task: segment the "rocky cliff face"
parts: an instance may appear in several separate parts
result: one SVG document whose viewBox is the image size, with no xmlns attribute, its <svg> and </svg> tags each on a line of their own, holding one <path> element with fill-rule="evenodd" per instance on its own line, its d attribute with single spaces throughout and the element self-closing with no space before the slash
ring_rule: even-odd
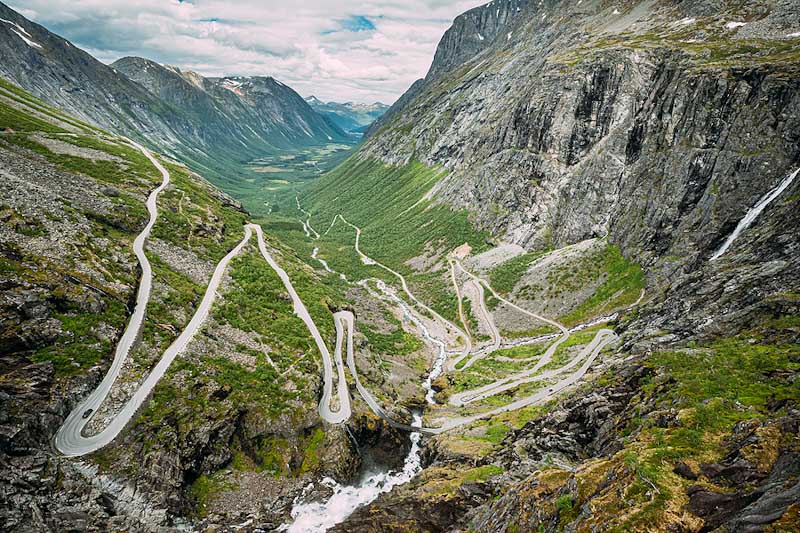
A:
<svg viewBox="0 0 800 533">
<path fill-rule="evenodd" d="M 403 116 L 368 143 L 363 152 L 397 164 L 413 157 L 449 168 L 453 174 L 442 187 L 440 196 L 453 205 L 470 206 L 481 223 L 498 232 L 508 231 L 510 240 L 530 245 L 549 230 L 556 243 L 574 242 L 589 235 L 603 233 L 621 190 L 615 182 L 627 183 L 630 175 L 642 174 L 640 146 L 649 140 L 642 124 L 657 121 L 662 132 L 669 131 L 675 161 L 690 161 L 694 150 L 726 150 L 726 143 L 752 143 L 751 152 L 735 146 L 742 154 L 774 161 L 771 183 L 778 183 L 796 160 L 792 111 L 796 109 L 793 61 L 786 61 L 784 50 L 796 50 L 796 38 L 784 37 L 793 27 L 777 9 L 761 22 L 761 35 L 740 35 L 722 25 L 734 13 L 720 13 L 712 20 L 680 23 L 685 14 L 679 7 L 640 3 L 623 12 L 588 2 L 578 8 L 566 3 L 538 6 L 518 15 L 519 34 L 493 43 L 489 54 L 445 44 L 466 39 L 463 21 L 453 27 L 443 41 L 421 94 L 403 107 Z M 764 57 L 752 57 L 741 47 L 752 38 L 766 39 Z M 758 120 L 766 113 L 783 118 L 773 125 L 781 131 L 771 131 Z M 754 95 L 777 89 L 785 96 L 766 100 Z M 467 56 L 472 60 L 445 76 L 449 64 L 461 64 Z M 585 191 L 578 182 L 595 185 L 595 191 Z M 704 34 L 707 45 L 689 42 Z M 686 175 L 687 169 L 672 168 L 672 173 Z M 488 217 L 492 205 L 501 215 Z"/>
<path fill-rule="evenodd" d="M 800 182 L 792 181 L 719 259 L 710 260 L 752 206 L 800 167 L 800 10 L 791 2 L 584 2 L 535 2 L 512 9 L 496 1 L 460 16 L 441 42 L 432 68 L 372 130 L 359 156 L 400 167 L 416 160 L 448 171 L 428 195 L 441 205 L 470 211 L 472 222 L 503 241 L 533 250 L 603 237 L 644 267 L 649 282 L 641 306 L 614 327 L 624 337 L 617 366 L 599 370 L 597 384 L 558 404 L 493 447 L 476 442 L 477 431 L 433 440 L 429 466 L 415 482 L 353 515 L 340 529 L 370 528 L 377 518 L 391 530 L 467 528 L 478 531 L 711 530 L 752 531 L 797 527 L 795 496 L 797 397 L 797 291 L 800 286 L 797 200 Z"/>
<path fill-rule="evenodd" d="M 471 60 L 483 51 L 492 47 L 495 43 L 510 40 L 513 35 L 513 31 L 529 18 L 527 11 L 532 2 L 528 0 L 497 0 L 475 8 L 460 15 L 454 20 L 453 24 L 445 33 L 438 46 L 426 80 L 430 80 L 443 75 Z M 544 3 L 539 1 L 537 8 L 541 10 Z"/>
<path fill-rule="evenodd" d="M 498 42 L 500 46 L 504 40 L 510 40 L 516 27 L 527 20 L 527 9 L 531 3 L 527 0 L 498 0 L 475 8 L 457 17 L 451 27 L 446 31 L 437 48 L 433 61 L 426 78 L 415 81 L 409 89 L 387 110 L 385 114 L 366 130 L 365 137 L 370 137 L 380 130 L 382 126 L 404 110 L 420 93 L 425 85 L 470 61 L 480 53 L 491 48 Z"/>
<path fill-rule="evenodd" d="M 0 18 L 8 22 L 0 22 L 0 50 L 4 59 L 0 67 L 0 75 L 74 116 L 99 126 L 145 142 L 210 174 L 212 180 L 219 173 L 224 178 L 236 177 L 242 163 L 281 150 L 320 145 L 333 141 L 348 141 L 349 137 L 338 127 L 313 111 L 295 91 L 271 78 L 206 80 L 196 74 L 162 66 L 143 58 L 125 58 L 110 66 L 104 65 L 62 38 L 29 21 L 0 2 Z"/>
<path fill-rule="evenodd" d="M 629 255 L 648 267 L 668 258 L 680 257 L 684 265 L 702 266 L 756 200 L 800 166 L 798 66 L 800 42 L 791 34 L 798 23 L 797 9 L 786 3 L 759 3 L 715 9 L 697 3 L 631 2 L 623 8 L 598 2 L 550 2 L 527 7 L 498 1 L 500 20 L 489 5 L 462 15 L 443 39 L 427 79 L 414 89 L 415 96 L 386 116 L 391 118 L 374 133 L 360 154 L 398 165 L 414 159 L 448 168 L 450 175 L 438 185 L 434 198 L 454 207 L 468 209 L 479 226 L 527 248 L 567 244 L 607 235 Z M 473 34 L 500 21 L 517 28 L 478 47 Z M 764 215 L 764 223 L 779 228 L 791 222 L 774 210 Z M 787 269 L 793 249 L 784 247 L 781 252 Z M 664 267 L 673 272 L 682 268 L 673 261 Z M 798 189 L 796 182 L 785 198 Z"/>
</svg>

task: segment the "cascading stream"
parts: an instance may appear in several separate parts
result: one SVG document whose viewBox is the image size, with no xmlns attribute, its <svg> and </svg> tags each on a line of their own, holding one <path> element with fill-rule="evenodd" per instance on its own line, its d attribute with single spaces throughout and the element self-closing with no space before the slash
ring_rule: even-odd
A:
<svg viewBox="0 0 800 533">
<path fill-rule="evenodd" d="M 357 509 L 372 502 L 381 494 L 410 481 L 421 471 L 421 432 L 410 432 L 411 445 L 402 470 L 396 472 L 391 470 L 367 474 L 357 485 L 342 485 L 330 478 L 323 478 L 322 483 L 333 490 L 333 494 L 325 501 L 302 503 L 302 494 L 296 501 L 291 513 L 293 523 L 282 526 L 279 530 L 291 533 L 321 533 L 343 521 Z M 437 346 L 438 353 L 431 370 L 422 385 L 426 392 L 426 400 L 431 404 L 435 404 L 432 382 L 442 374 L 447 358 L 446 343 L 432 335 L 426 325 L 415 315 L 404 301 L 381 280 L 374 280 L 381 293 L 401 308 L 405 317 L 419 329 L 424 339 Z M 337 274 L 324 260 L 318 257 L 319 249 L 315 247 L 311 257 L 320 263 L 327 272 Z M 412 426 L 422 428 L 422 415 L 414 412 Z M 368 289 L 368 279 L 358 283 Z M 313 483 L 306 488 L 313 488 Z M 338 274 L 344 279 L 344 275 Z"/>
<path fill-rule="evenodd" d="M 438 347 L 438 354 L 427 377 L 422 385 L 426 392 L 426 401 L 430 404 L 435 404 L 435 392 L 432 387 L 433 381 L 439 377 L 443 372 L 444 366 L 447 360 L 446 343 L 440 339 L 433 337 L 425 324 L 413 314 L 411 310 L 405 302 L 401 299 L 381 280 L 377 280 L 376 284 L 380 291 L 402 309 L 405 317 L 415 325 L 420 331 L 424 339 Z"/>
<path fill-rule="evenodd" d="M 543 401 L 554 393 L 574 384 L 585 375 L 603 348 L 617 338 L 612 330 L 600 330 L 592 342 L 564 367 L 548 372 L 554 376 L 583 363 L 578 369 L 549 388 L 501 407 L 472 416 L 455 418 L 437 428 L 423 428 L 421 413 L 414 413 L 412 427 L 394 422 L 383 410 L 368 391 L 360 383 L 352 354 L 354 317 L 348 310 L 333 314 L 337 330 L 337 357 L 341 357 L 341 345 L 344 329 L 348 332 L 348 365 L 363 398 L 374 412 L 394 426 L 408 430 L 418 428 L 410 433 L 411 447 L 402 471 L 397 472 L 389 471 L 368 474 L 356 485 L 344 486 L 327 477 L 321 482 L 333 490 L 333 494 L 324 502 L 303 502 L 304 497 L 314 485 L 309 485 L 303 495 L 297 498 L 291 513 L 294 522 L 281 526 L 280 531 L 319 533 L 342 522 L 357 509 L 374 501 L 380 494 L 409 481 L 421 470 L 420 441 L 423 432 L 437 434 L 482 418 L 518 409 Z M 373 296 L 381 298 L 369 285 L 373 282 L 382 295 L 401 309 L 406 319 L 416 326 L 425 340 L 438 348 L 438 354 L 428 375 L 422 385 L 426 392 L 426 399 L 429 404 L 435 404 L 433 382 L 444 372 L 447 361 L 447 342 L 434 336 L 424 322 L 399 295 L 382 280 L 371 278 L 357 282 Z M 470 273 L 457 260 L 453 262 L 479 285 L 483 283 L 494 296 L 522 312 L 559 328 L 561 333 L 532 371 L 520 376 L 517 382 L 508 378 L 492 384 L 488 388 L 503 390 L 541 378 L 529 376 L 549 361 L 557 347 L 569 337 L 570 331 L 562 325 L 518 307 L 497 294 L 486 281 Z M 358 247 L 361 230 L 337 214 L 327 231 L 339 218 L 356 231 L 355 248 L 364 264 L 379 266 L 398 277 L 411 300 L 467 339 L 467 349 L 459 359 L 468 356 L 470 343 L 467 335 L 415 298 L 401 275 L 367 256 Z M 311 255 L 329 273 L 338 274 L 319 255 L 319 250 L 316 246 Z M 495 394 L 494 390 L 477 389 L 475 398 L 467 398 L 468 401 Z M 310 227 L 310 215 L 306 211 L 310 233 L 319 234 Z M 495 343 L 499 347 L 500 341 L 498 334 Z"/>
<path fill-rule="evenodd" d="M 322 482 L 333 490 L 333 494 L 324 502 L 296 503 L 291 513 L 293 520 L 293 524 L 284 526 L 278 530 L 292 533 L 321 533 L 343 521 L 358 508 L 373 502 L 380 494 L 390 492 L 393 488 L 411 481 L 421 470 L 421 434 L 417 432 L 410 433 L 411 447 L 405 459 L 403 469 L 399 471 L 390 471 L 367 474 L 358 485 L 346 486 L 341 485 L 327 477 Z M 418 413 L 414 413 L 413 423 L 414 427 L 421 427 L 423 417 Z"/>
<path fill-rule="evenodd" d="M 776 187 L 769 191 L 752 207 L 748 211 L 738 224 L 734 230 L 715 254 L 711 256 L 710 261 L 715 261 L 725 254 L 732 244 L 739 236 L 743 232 L 751 225 L 764 209 L 782 193 L 792 182 L 800 172 L 799 168 L 785 177 Z"/>
</svg>

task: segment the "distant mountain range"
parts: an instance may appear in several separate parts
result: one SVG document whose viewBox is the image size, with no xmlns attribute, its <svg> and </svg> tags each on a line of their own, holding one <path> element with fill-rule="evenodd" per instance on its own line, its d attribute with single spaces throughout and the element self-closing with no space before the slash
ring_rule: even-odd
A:
<svg viewBox="0 0 800 533">
<path fill-rule="evenodd" d="M 33 94 L 88 122 L 138 140 L 187 162 L 216 181 L 236 181 L 242 164 L 270 153 L 336 142 L 352 142 L 353 138 L 327 115 L 319 114 L 294 90 L 271 77 L 233 78 L 205 78 L 197 73 L 159 64 L 144 58 L 127 57 L 108 66 L 0 2 L 0 76 L 22 87 Z"/>
<path fill-rule="evenodd" d="M 379 102 L 371 104 L 361 104 L 350 102 L 343 103 L 329 102 L 324 102 L 314 96 L 309 96 L 305 100 L 313 109 L 325 117 L 345 131 L 352 134 L 363 134 L 366 129 L 386 112 L 390 106 Z"/>
</svg>

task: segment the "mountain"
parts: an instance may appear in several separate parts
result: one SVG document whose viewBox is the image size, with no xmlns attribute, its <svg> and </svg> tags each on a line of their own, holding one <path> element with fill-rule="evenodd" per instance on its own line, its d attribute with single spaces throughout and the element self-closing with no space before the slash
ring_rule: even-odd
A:
<svg viewBox="0 0 800 533">
<path fill-rule="evenodd" d="M 308 104 L 316 111 L 330 120 L 335 124 L 345 131 L 352 134 L 361 134 L 376 120 L 380 118 L 390 107 L 379 102 L 371 104 L 361 104 L 350 102 L 343 103 L 329 102 L 323 102 L 313 95 L 305 99 Z"/>
<path fill-rule="evenodd" d="M 364 142 L 332 171 L 280 189 L 281 164 L 315 168 L 319 161 L 278 153 L 260 161 L 270 178 L 269 211 L 250 217 L 237 202 L 177 161 L 63 111 L 0 79 L 0 489 L 0 531 L 476 531 L 634 531 L 799 531 L 800 390 L 800 9 L 795 1 L 651 0 L 600 2 L 495 0 L 458 16 L 439 44 L 429 72 L 372 125 Z M 106 68 L 21 18 L 2 15 L 3 69 L 35 79 L 57 104 L 73 92 L 78 109 L 96 92 L 99 107 L 79 110 L 125 126 L 133 115 L 165 140 L 190 139 L 233 165 L 240 135 L 273 135 L 277 144 L 301 139 L 309 104 L 269 78 L 210 78 L 132 57 Z M 115 90 L 70 85 L 77 75 Z"/>
<path fill-rule="evenodd" d="M 498 1 L 461 15 L 442 40 L 428 76 L 411 89 L 412 96 L 399 104 L 358 153 L 361 159 L 373 158 L 391 165 L 404 165 L 414 160 L 448 169 L 448 178 L 438 185 L 435 198 L 453 207 L 469 209 L 479 226 L 529 248 L 549 240 L 558 246 L 612 231 L 646 241 L 663 255 L 671 247 L 696 254 L 717 244 L 744 208 L 768 184 L 776 184 L 794 167 L 796 139 L 792 115 L 776 124 L 779 131 L 759 130 L 754 126 L 765 112 L 780 118 L 794 101 L 793 85 L 781 72 L 794 73 L 797 41 L 778 9 L 750 24 L 729 30 L 723 18 L 735 19 L 733 10 L 709 16 L 705 3 L 682 7 L 669 4 L 658 8 L 639 3 L 619 14 L 594 6 L 569 6 L 557 1 L 540 5 Z M 629 219 L 645 196 L 641 191 L 654 167 L 665 176 L 681 175 L 685 185 L 674 190 L 654 190 L 664 211 L 645 223 Z M 675 130 L 675 115 L 665 116 L 667 104 L 708 119 L 704 132 Z M 668 133 L 676 146 L 666 153 L 649 137 Z M 479 24 L 497 13 L 503 23 L 501 32 Z M 755 130 L 748 141 L 739 124 L 724 121 L 735 113 L 739 121 Z M 765 48 L 755 55 L 745 47 L 749 39 Z M 616 27 L 628 22 L 636 25 L 630 36 Z M 730 149 L 743 156 L 717 157 Z M 761 165 L 768 163 L 773 170 L 765 177 Z M 484 40 L 470 38 L 477 32 L 485 32 Z M 682 42 L 703 34 L 702 42 Z M 679 208 L 680 220 L 668 219 Z M 570 90 L 556 90 L 563 83 Z"/>
<path fill-rule="evenodd" d="M 470 10 L 458 16 L 439 42 L 432 64 L 425 78 L 416 81 L 409 88 L 386 112 L 383 116 L 366 130 L 365 137 L 369 137 L 387 121 L 398 113 L 418 95 L 424 85 L 453 68 L 462 65 L 484 50 L 488 49 L 496 42 L 513 35 L 513 29 L 522 18 L 520 13 L 532 3 L 528 0 L 507 0 L 488 3 Z"/>
<path fill-rule="evenodd" d="M 492 48 L 496 43 L 511 40 L 514 30 L 528 17 L 530 8 L 535 4 L 536 14 L 545 5 L 558 6 L 559 2 L 535 2 L 528 0 L 501 0 L 476 7 L 456 17 L 452 25 L 445 33 L 439 43 L 426 79 L 428 81 L 447 73 L 455 68 L 459 68 L 485 50 Z"/>
<path fill-rule="evenodd" d="M 217 182 L 238 180 L 243 164 L 269 153 L 348 140 L 348 136 L 341 129 L 313 111 L 295 91 L 271 78 L 239 78 L 205 79 L 195 73 L 162 66 L 143 58 L 125 58 L 108 67 L 62 38 L 31 22 L 0 2 L 0 48 L 4 59 L 0 67 L 0 76 L 21 86 L 35 95 L 84 120 L 149 144 L 210 173 Z"/>
<path fill-rule="evenodd" d="M 385 111 L 385 113 L 368 126 L 364 132 L 364 137 L 369 138 L 372 134 L 381 129 L 382 126 L 403 110 L 407 103 L 414 99 L 425 84 L 425 79 L 420 79 L 415 81 L 397 101 Z"/>
<path fill-rule="evenodd" d="M 549 406 L 537 406 L 526 422 L 496 417 L 463 433 L 434 438 L 431 465 L 410 484 L 357 511 L 336 530 L 349 531 L 391 521 L 398 530 L 550 531 L 753 530 L 798 526 L 791 506 L 799 486 L 787 477 L 800 466 L 789 442 L 798 421 L 795 383 L 800 247 L 797 236 L 800 153 L 800 11 L 791 2 L 532 2 L 497 0 L 459 16 L 440 42 L 430 70 L 370 130 L 356 155 L 301 193 L 300 201 L 318 226 L 340 213 L 360 229 L 361 251 L 407 275 L 410 285 L 445 313 L 452 294 L 447 258 L 472 250 L 475 269 L 506 290 L 515 303 L 571 325 L 598 320 L 607 311 L 622 342 L 609 361 L 596 369 L 597 380 Z M 493 313 L 497 324 L 513 333 L 520 316 L 499 305 Z M 472 483 L 461 475 L 478 463 L 495 473 Z M 466 379 L 457 374 L 437 383 L 441 390 L 460 392 Z M 768 460 L 747 459 L 750 447 L 773 450 Z M 448 316 L 457 321 L 459 310 L 451 305 Z M 793 397 L 779 405 L 771 397 Z M 485 383 L 477 371 L 469 378 Z"/>
<path fill-rule="evenodd" d="M 234 137 L 242 140 L 248 145 L 262 144 L 274 148 L 288 148 L 312 144 L 325 144 L 335 137 L 342 138 L 342 132 L 327 122 L 311 109 L 295 91 L 271 77 L 243 77 L 205 78 L 194 72 L 184 72 L 176 67 L 163 66 L 143 58 L 128 57 L 115 61 L 111 67 L 144 87 L 153 94 L 191 119 L 193 123 L 202 125 L 204 132 L 214 132 L 215 137 L 207 139 L 207 143 L 217 143 L 217 137 Z"/>
</svg>

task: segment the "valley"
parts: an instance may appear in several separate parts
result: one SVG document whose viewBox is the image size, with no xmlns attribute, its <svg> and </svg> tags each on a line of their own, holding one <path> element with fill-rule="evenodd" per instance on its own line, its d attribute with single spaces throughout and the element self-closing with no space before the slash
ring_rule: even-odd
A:
<svg viewBox="0 0 800 533">
<path fill-rule="evenodd" d="M 266 76 L 208 76 L 132 56 L 106 65 L 0 3 L 0 246 L 0 529 L 12 531 L 575 531 L 794 531 L 800 523 L 800 321 L 800 210 L 800 33 L 800 11 L 790 2 L 584 2 L 497 0 L 459 15 L 440 41 L 429 70 L 394 105 L 321 102 Z"/>
<path fill-rule="evenodd" d="M 177 335 L 161 356 L 148 363 L 136 359 L 141 350 L 138 339 L 146 332 L 144 317 L 154 315 L 151 307 L 164 305 L 151 300 L 151 290 L 164 291 L 160 272 L 151 264 L 162 265 L 162 251 L 152 264 L 144 250 L 154 246 L 147 241 L 151 234 L 160 239 L 159 217 L 181 217 L 196 200 L 181 190 L 177 196 L 172 189 L 175 178 L 181 188 L 186 188 L 178 177 L 170 177 L 176 167 L 168 167 L 143 147 L 121 138 L 112 140 L 140 152 L 152 169 L 161 175 L 162 181 L 146 198 L 149 221 L 132 242 L 132 249 L 142 270 L 133 313 L 116 347 L 116 355 L 104 377 L 91 394 L 74 406 L 55 436 L 55 448 L 64 456 L 81 456 L 95 452 L 108 445 L 129 425 L 147 424 L 165 391 L 161 381 L 171 382 L 172 376 L 186 372 L 186 365 L 176 362 L 186 350 L 197 350 L 195 338 L 207 327 L 205 323 L 217 314 L 213 309 L 215 298 L 223 285 L 232 261 L 243 253 L 254 234 L 262 257 L 278 277 L 290 299 L 293 314 L 301 320 L 314 342 L 322 363 L 322 395 L 318 407 L 320 418 L 330 424 L 341 424 L 353 417 L 345 365 L 365 406 L 391 427 L 417 435 L 433 435 L 489 417 L 546 401 L 582 377 L 608 341 L 599 336 L 563 368 L 544 375 L 543 379 L 550 379 L 586 360 L 577 370 L 526 400 L 467 416 L 455 407 L 463 404 L 452 399 L 440 406 L 444 411 L 431 417 L 432 427 L 424 427 L 421 416 L 416 423 L 410 413 L 389 402 L 388 408 L 382 405 L 386 398 L 380 387 L 371 392 L 372 375 L 365 384 L 359 377 L 359 364 L 354 338 L 361 326 L 350 311 L 339 311 L 332 316 L 335 328 L 335 349 L 330 353 L 325 340 L 286 271 L 273 259 L 259 225 L 242 225 L 244 236 L 216 265 L 209 265 L 212 275 L 196 294 L 204 293 L 187 323 L 172 330 Z M 329 235 L 342 229 L 353 238 L 352 252 L 371 276 L 351 284 L 364 288 L 367 297 L 382 303 L 400 318 L 402 336 L 419 337 L 414 352 L 426 345 L 438 352 L 431 371 L 425 362 L 414 373 L 422 383 L 418 398 L 426 397 L 430 405 L 437 406 L 440 392 L 434 382 L 441 380 L 446 370 L 455 370 L 458 361 L 472 354 L 470 337 L 452 322 L 427 305 L 411 291 L 404 275 L 366 255 L 359 245 L 361 230 L 338 213 L 328 228 Z M 567 330 L 562 328 L 566 335 L 554 342 L 527 376 L 546 366 L 559 344 L 568 338 Z M 309 217 L 306 245 L 325 245 L 325 237 L 310 225 Z M 177 199 L 177 208 L 169 215 L 163 212 L 161 195 Z M 419 471 L 420 447 L 412 442 L 412 453 L 405 461 Z M 459 262 L 451 259 L 452 279 L 456 281 L 456 266 L 462 275 L 473 276 Z M 119 449 L 111 446 L 111 452 L 102 451 L 94 460 L 106 465 L 108 452 L 118 457 Z M 40 105 L 19 93 L 18 104 L 27 108 Z M 31 123 L 33 132 L 49 129 L 45 123 Z M 507 390 L 519 386 L 523 380 L 516 375 L 517 382 L 507 382 Z M 387 273 L 390 283 L 400 282 L 396 290 L 380 278 Z M 498 300 L 514 307 L 483 281 Z M 345 284 L 337 273 L 327 266 L 327 274 Z M 344 275 L 356 281 L 359 271 Z M 480 357 L 490 357 L 492 350 L 487 348 Z M 381 353 L 380 358 L 393 357 L 391 351 Z M 155 366 L 144 374 L 142 364 Z M 277 370 L 272 354 L 267 363 Z M 329 321 L 317 311 L 315 318 Z M 306 216 L 296 198 L 299 213 Z M 548 321 L 531 313 L 535 320 Z M 482 319 L 492 316 L 487 309 Z M 102 425 L 97 425 L 95 418 L 103 419 Z M 245 330 L 254 327 L 244 322 Z M 6 107 L 7 114 L 16 108 Z M 375 277 L 375 270 L 384 273 Z"/>
<path fill-rule="evenodd" d="M 226 187 L 230 193 L 241 200 L 247 209 L 257 217 L 279 211 L 287 200 L 300 188 L 336 166 L 350 155 L 355 145 L 350 144 L 328 144 L 321 147 L 306 148 L 293 151 L 287 150 L 274 155 L 259 158 L 248 162 L 240 172 L 240 177 L 236 184 Z"/>
</svg>

